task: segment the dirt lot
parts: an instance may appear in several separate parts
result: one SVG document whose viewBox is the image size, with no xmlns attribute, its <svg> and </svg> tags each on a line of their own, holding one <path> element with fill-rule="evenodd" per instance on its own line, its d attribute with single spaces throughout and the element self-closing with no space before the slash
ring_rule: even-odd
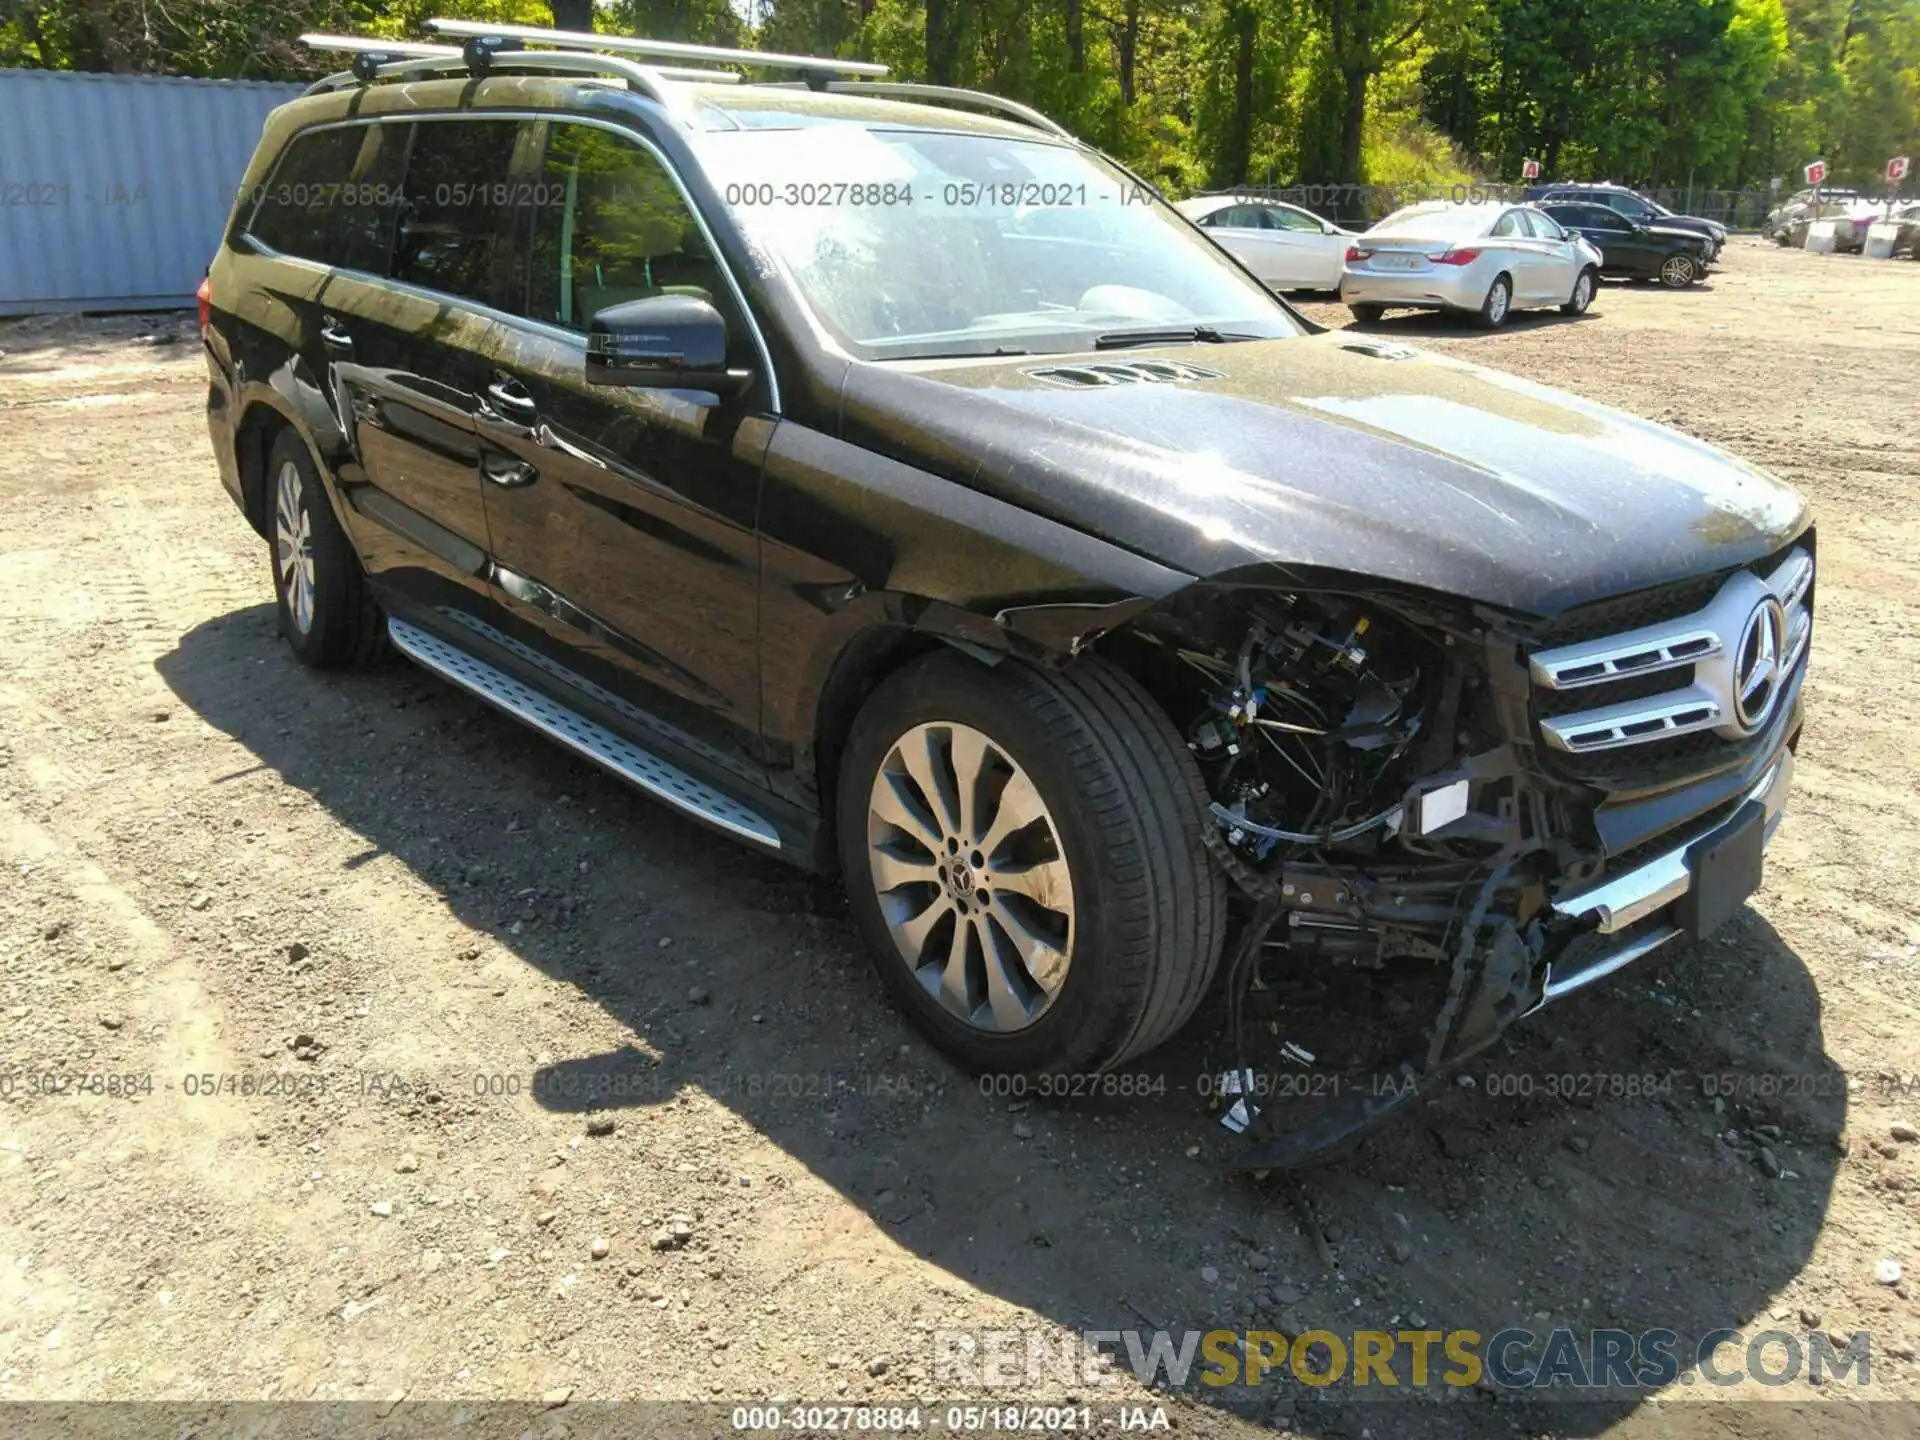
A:
<svg viewBox="0 0 1920 1440">
<path fill-rule="evenodd" d="M 187 317 L 0 325 L 0 1373 L 0 1398 L 374 1401 L 359 1418 L 438 1399 L 534 1401 L 509 1433 L 583 1427 L 592 1400 L 944 1400 L 969 1388 L 935 1374 L 935 1329 L 1586 1328 L 1872 1333 L 1872 1389 L 1698 1385 L 1691 1369 L 1655 1400 L 1527 1408 L 1478 1388 L 1399 1405 L 1272 1382 L 1221 1407 L 1161 1397 L 1183 1433 L 1915 1434 L 1920 1147 L 1892 1139 L 1895 1121 L 1920 1117 L 1920 759 L 1920 267 L 1735 245 L 1710 285 L 1682 294 L 1608 285 L 1584 321 L 1530 316 L 1492 337 L 1413 317 L 1380 327 L 1678 426 L 1802 485 L 1820 512 L 1820 620 L 1796 796 L 1759 897 L 1726 938 L 1646 964 L 1536 1017 L 1451 1088 L 1301 1187 L 1221 1173 L 1227 1140 L 1197 1092 L 1217 1043 L 1204 1023 L 1147 1065 L 1167 1086 L 1151 1101 L 1059 1109 L 988 1097 L 918 1044 L 882 1000 L 830 895 L 674 817 L 408 665 L 337 679 L 303 672 L 276 639 L 265 550 L 219 489 L 203 425 L 203 368 Z M 1581 1083 L 1569 1099 L 1555 1077 L 1668 1076 L 1651 1096 Z M 1143 1398 L 1059 1381 L 1002 1397 Z M 1908 1266 L 1898 1287 L 1875 1280 L 1885 1259 Z"/>
</svg>

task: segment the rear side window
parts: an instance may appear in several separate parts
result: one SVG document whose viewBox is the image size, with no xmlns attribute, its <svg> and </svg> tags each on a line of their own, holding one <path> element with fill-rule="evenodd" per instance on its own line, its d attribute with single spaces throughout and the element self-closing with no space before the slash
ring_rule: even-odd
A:
<svg viewBox="0 0 1920 1440">
<path fill-rule="evenodd" d="M 1264 208 L 1248 204 L 1229 206 L 1209 217 L 1206 223 L 1217 228 L 1257 229 L 1274 228 Z"/>
<path fill-rule="evenodd" d="M 1520 237 L 1523 233 L 1523 224 L 1520 211 L 1508 211 L 1501 216 L 1490 232 L 1493 237 L 1512 238 Z"/>
<path fill-rule="evenodd" d="M 364 127 L 350 126 L 303 132 L 292 139 L 262 189 L 247 233 L 278 252 L 331 265 L 343 263 L 348 243 L 343 224 L 342 191 L 349 183 L 366 134 Z"/>
<path fill-rule="evenodd" d="M 554 122 L 550 131 L 539 176 L 530 188 L 534 211 L 528 254 L 526 315 L 545 322 L 585 331 L 594 314 L 607 306 L 663 294 L 689 295 L 706 300 L 723 312 L 734 334 L 742 333 L 722 272 L 691 209 L 662 163 L 649 151 L 626 137 L 592 126 Z"/>
<path fill-rule="evenodd" d="M 520 124 L 511 120 L 423 120 L 415 123 L 391 268 L 393 279 L 490 305 L 498 305 L 503 285 L 501 274 L 505 254 L 504 221 L 513 187 L 510 175 Z"/>
</svg>

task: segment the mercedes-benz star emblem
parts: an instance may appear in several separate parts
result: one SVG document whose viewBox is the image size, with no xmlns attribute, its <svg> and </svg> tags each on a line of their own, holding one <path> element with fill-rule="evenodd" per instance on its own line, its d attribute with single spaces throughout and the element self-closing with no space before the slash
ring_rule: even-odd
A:
<svg viewBox="0 0 1920 1440">
<path fill-rule="evenodd" d="M 1742 727 L 1750 732 L 1759 729 L 1770 715 L 1778 691 L 1786 645 L 1786 615 L 1778 600 L 1770 596 L 1757 605 L 1745 625 L 1737 653 L 1734 678 L 1736 715 Z"/>
</svg>

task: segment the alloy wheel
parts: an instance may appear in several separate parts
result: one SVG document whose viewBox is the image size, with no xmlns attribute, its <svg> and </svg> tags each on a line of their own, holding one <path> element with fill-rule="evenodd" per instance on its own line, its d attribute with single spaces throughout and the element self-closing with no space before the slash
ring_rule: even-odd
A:
<svg viewBox="0 0 1920 1440">
<path fill-rule="evenodd" d="M 1508 288 L 1502 281 L 1496 280 L 1487 299 L 1487 317 L 1492 324 L 1497 325 L 1504 320 L 1510 303 Z"/>
<path fill-rule="evenodd" d="M 1690 259 L 1683 255 L 1676 254 L 1668 257 L 1662 263 L 1660 274 L 1663 283 L 1674 288 L 1683 288 L 1694 280 L 1694 267 Z"/>
<path fill-rule="evenodd" d="M 288 460 L 280 468 L 276 482 L 275 543 L 277 568 L 290 619 L 299 633 L 305 636 L 313 624 L 315 577 L 310 516 L 303 502 L 303 484 L 299 468 Z"/>
<path fill-rule="evenodd" d="M 1593 278 L 1590 272 L 1584 271 L 1577 277 L 1572 299 L 1576 313 L 1584 313 L 1591 303 L 1593 288 Z"/>
<path fill-rule="evenodd" d="M 1029 776 L 985 733 L 955 721 L 918 724 L 894 742 L 869 791 L 868 862 L 884 920 L 902 959 L 925 990 L 953 1017 L 978 1030 L 1000 1034 L 1022 1030 L 1038 1021 L 1060 997 L 1071 965 L 1075 915 L 1073 884 L 1057 825 Z"/>
</svg>

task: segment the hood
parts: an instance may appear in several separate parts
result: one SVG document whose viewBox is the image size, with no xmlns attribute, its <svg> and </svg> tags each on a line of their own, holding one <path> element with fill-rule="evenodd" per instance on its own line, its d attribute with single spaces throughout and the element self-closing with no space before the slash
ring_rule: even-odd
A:
<svg viewBox="0 0 1920 1440">
<path fill-rule="evenodd" d="M 1494 370 L 1343 331 L 1296 339 L 999 360 L 852 365 L 843 394 L 843 435 L 1199 577 L 1276 565 L 1338 569 L 1544 616 L 1610 594 L 1749 562 L 1777 550 L 1809 523 L 1804 500 L 1791 488 L 1731 456 L 1654 424 Z M 1204 373 L 1172 383 L 1123 378 L 1107 385 L 1087 365 L 1130 367 L 1146 362 L 1201 368 Z"/>
<path fill-rule="evenodd" d="M 1699 241 L 1705 238 L 1702 230 L 1682 225 L 1671 224 L 1664 219 L 1646 224 L 1645 228 L 1651 235 L 1672 239 L 1685 239 L 1693 241 Z"/>
</svg>

